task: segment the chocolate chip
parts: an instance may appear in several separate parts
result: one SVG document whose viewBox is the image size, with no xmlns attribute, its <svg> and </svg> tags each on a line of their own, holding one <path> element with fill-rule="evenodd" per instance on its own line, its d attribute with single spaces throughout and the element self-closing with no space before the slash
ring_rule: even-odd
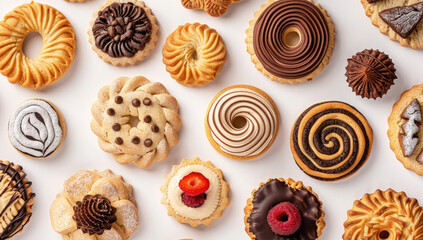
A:
<svg viewBox="0 0 423 240">
<path fill-rule="evenodd" d="M 121 125 L 118 123 L 114 123 L 112 127 L 113 130 L 115 131 L 119 131 L 121 129 Z"/>
<path fill-rule="evenodd" d="M 115 143 L 119 145 L 122 145 L 123 143 L 123 139 L 119 137 L 118 136 L 115 140 Z"/>
<path fill-rule="evenodd" d="M 151 147 L 153 143 L 154 142 L 150 139 L 146 139 L 144 142 L 144 145 L 147 147 Z"/>
<path fill-rule="evenodd" d="M 139 137 L 135 137 L 132 139 L 132 143 L 135 144 L 139 144 L 140 142 L 140 138 Z"/>
<path fill-rule="evenodd" d="M 150 123 L 152 121 L 152 117 L 149 115 L 148 115 L 144 118 L 144 122 L 146 123 Z"/>
<path fill-rule="evenodd" d="M 135 107 L 139 107 L 141 104 L 140 100 L 136 98 L 132 100 L 132 105 Z"/>
<path fill-rule="evenodd" d="M 113 38 L 114 36 L 115 38 L 116 33 L 114 27 L 110 26 L 107 28 L 108 34 L 109 36 Z"/>
<path fill-rule="evenodd" d="M 159 132 L 160 128 L 156 125 L 153 125 L 151 128 L 151 130 L 155 133 Z"/>
<path fill-rule="evenodd" d="M 120 39 L 120 35 L 117 35 L 112 39 L 116 42 L 118 42 Z"/>
<path fill-rule="evenodd" d="M 146 98 L 143 99 L 143 104 L 147 106 L 151 105 L 152 101 L 150 100 L 152 99 Z"/>
<path fill-rule="evenodd" d="M 123 18 L 121 17 L 119 17 L 115 20 L 117 20 L 119 25 L 123 27 L 125 25 L 124 22 Z"/>
<path fill-rule="evenodd" d="M 125 24 L 128 24 L 129 20 L 130 20 L 129 17 L 125 17 L 124 20 Z"/>
<path fill-rule="evenodd" d="M 115 110 L 112 108 L 110 108 L 107 110 L 107 114 L 110 116 L 114 116 L 115 114 Z"/>
<path fill-rule="evenodd" d="M 116 96 L 115 99 L 115 103 L 120 104 L 123 102 L 123 98 L 120 96 Z"/>
<path fill-rule="evenodd" d="M 125 37 L 127 38 L 131 38 L 134 34 L 135 33 L 134 30 L 129 30 L 125 33 Z"/>
<path fill-rule="evenodd" d="M 117 25 L 116 27 L 115 25 L 115 29 L 118 34 L 122 34 L 123 32 L 123 30 L 121 26 Z"/>
<path fill-rule="evenodd" d="M 111 23 L 112 27 L 113 26 L 119 25 L 118 24 L 117 20 L 113 20 Z"/>
<path fill-rule="evenodd" d="M 130 22 L 126 27 L 126 29 L 127 31 L 132 29 L 134 25 L 133 22 Z"/>
</svg>

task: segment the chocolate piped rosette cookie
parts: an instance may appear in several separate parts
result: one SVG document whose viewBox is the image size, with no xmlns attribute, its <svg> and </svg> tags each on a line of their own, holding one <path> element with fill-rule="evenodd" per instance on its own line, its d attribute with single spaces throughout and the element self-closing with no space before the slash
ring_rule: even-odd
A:
<svg viewBox="0 0 423 240">
<path fill-rule="evenodd" d="M 59 193 L 50 208 L 50 219 L 52 227 L 55 231 L 62 235 L 62 239 L 71 240 L 127 240 L 136 230 L 139 222 L 138 211 L 135 200 L 133 196 L 133 189 L 131 185 L 125 182 L 121 176 L 115 174 L 109 170 L 100 171 L 94 170 L 81 170 L 65 181 L 63 191 Z"/>
<path fill-rule="evenodd" d="M 8 133 L 10 141 L 14 148 L 24 155 L 33 158 L 47 158 L 57 150 L 62 144 L 66 134 L 66 126 L 65 121 L 61 113 L 55 105 L 48 101 L 41 99 L 29 99 L 19 105 L 15 112 L 10 116 L 8 127 Z"/>
<path fill-rule="evenodd" d="M 345 232 L 343 235 L 344 240 L 362 239 L 387 240 L 416 240 L 423 239 L 423 208 L 419 205 L 417 200 L 413 198 L 408 198 L 404 192 L 399 193 L 391 189 L 384 191 L 378 190 L 372 194 L 365 194 L 363 198 L 355 201 L 352 209 L 348 211 L 348 217 L 344 224 Z"/>
<path fill-rule="evenodd" d="M 205 130 L 209 141 L 216 151 L 229 158 L 240 160 L 248 160 L 256 158 L 265 153 L 271 146 L 275 140 L 278 133 L 280 122 L 279 112 L 273 100 L 263 91 L 255 87 L 247 85 L 235 85 L 222 90 L 213 98 L 208 107 L 205 119 Z"/>
<path fill-rule="evenodd" d="M 221 217 L 223 211 L 229 204 L 228 194 L 229 190 L 229 185 L 223 178 L 222 171 L 214 166 L 210 161 L 204 162 L 198 158 L 190 160 L 184 159 L 180 165 L 173 166 L 172 170 L 166 177 L 165 183 L 161 188 L 163 195 L 162 204 L 167 205 L 168 215 L 174 217 L 180 224 L 188 224 L 195 228 L 202 224 L 208 226 L 218 218 Z"/>
<path fill-rule="evenodd" d="M 251 198 L 247 199 L 247 204 L 244 210 L 245 214 L 245 229 L 249 237 L 253 240 L 295 240 L 299 239 L 306 240 L 314 240 L 319 238 L 325 225 L 324 218 L 325 214 L 322 208 L 322 204 L 317 195 L 310 187 L 304 186 L 302 182 L 280 178 L 278 179 L 270 179 L 266 182 L 259 185 L 258 189 L 253 190 Z"/>
<path fill-rule="evenodd" d="M 93 49 L 101 59 L 116 66 L 121 65 L 134 64 L 138 61 L 142 61 L 145 57 L 149 55 L 155 44 L 158 39 L 157 35 L 158 29 L 157 21 L 150 8 L 147 7 L 143 1 L 137 0 L 108 0 L 105 4 L 99 7 L 98 11 L 94 13 L 90 23 L 90 27 L 88 31 L 89 39 Z"/>
<path fill-rule="evenodd" d="M 398 41 L 403 46 L 409 46 L 414 49 L 419 49 L 423 48 L 423 23 L 422 19 L 423 13 L 423 2 L 420 0 L 360 0 L 365 10 L 366 15 L 370 17 L 373 25 L 379 27 L 380 32 L 388 35 L 391 40 Z"/>
<path fill-rule="evenodd" d="M 254 19 L 250 21 L 250 25 L 246 32 L 247 51 L 250 53 L 252 62 L 255 64 L 256 68 L 271 79 L 283 83 L 288 83 L 292 84 L 312 79 L 328 65 L 335 43 L 335 29 L 331 19 L 323 8 L 312 0 L 269 0 L 267 4 L 262 5 L 259 11 L 254 14 Z"/>
<path fill-rule="evenodd" d="M 144 77 L 138 76 L 131 78 L 121 77 L 113 81 L 111 85 L 101 88 L 98 94 L 98 100 L 93 104 L 92 109 L 93 119 L 91 123 L 91 129 L 98 137 L 99 146 L 106 152 L 111 153 L 116 161 L 121 164 L 127 164 L 132 163 L 140 168 L 146 168 L 154 162 L 165 160 L 169 153 L 170 149 L 174 147 L 178 141 L 178 132 L 181 126 L 181 120 L 178 114 L 178 104 L 176 99 L 168 93 L 166 89 L 161 83 L 155 82 L 151 82 Z"/>
<path fill-rule="evenodd" d="M 324 181 L 336 181 L 350 176 L 359 170 L 367 160 L 372 149 L 373 137 L 372 129 L 364 116 L 355 108 L 347 103 L 332 101 L 328 101 L 315 104 L 308 108 L 299 116 L 293 126 L 291 134 L 291 151 L 298 166 L 308 175 L 316 179 Z"/>
<path fill-rule="evenodd" d="M 33 200 L 35 196 L 31 188 L 32 182 L 28 181 L 22 167 L 14 164 L 8 161 L 0 161 L 0 203 L 1 201 L 0 210 L 0 239 L 10 239 L 14 236 L 22 231 L 24 227 L 30 220 L 32 213 Z"/>
<path fill-rule="evenodd" d="M 182 5 L 186 8 L 189 9 L 201 9 L 208 13 L 210 15 L 214 17 L 218 17 L 222 15 L 226 12 L 230 5 L 239 1 L 241 0 L 223 0 L 225 1 L 219 0 L 181 0 Z"/>
<path fill-rule="evenodd" d="M 423 84 L 419 84 L 404 92 L 398 101 L 393 105 L 392 112 L 388 119 L 388 123 L 389 127 L 388 131 L 388 135 L 390 142 L 390 147 L 398 160 L 402 162 L 405 168 L 415 171 L 419 175 L 423 176 L 423 132 L 420 128 L 422 121 L 422 112 L 421 107 L 423 104 Z"/>
</svg>

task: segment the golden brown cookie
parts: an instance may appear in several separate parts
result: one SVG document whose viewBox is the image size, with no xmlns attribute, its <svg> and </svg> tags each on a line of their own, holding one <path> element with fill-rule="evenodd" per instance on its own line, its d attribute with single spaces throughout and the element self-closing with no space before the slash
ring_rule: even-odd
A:
<svg viewBox="0 0 423 240">
<path fill-rule="evenodd" d="M 214 17 L 218 17 L 222 15 L 226 12 L 230 5 L 239 1 L 241 0 L 181 0 L 182 5 L 186 8 L 189 9 L 202 9 L 210 15 Z"/>
<path fill-rule="evenodd" d="M 47 158 L 59 149 L 63 142 L 66 135 L 66 124 L 64 118 L 58 108 L 50 102 L 42 99 L 29 99 L 19 105 L 18 107 L 9 119 L 8 130 L 9 139 L 15 149 L 25 156 L 33 158 Z"/>
<path fill-rule="evenodd" d="M 197 23 L 191 24 L 187 23 L 178 27 L 175 31 L 170 34 L 167 39 L 162 51 L 163 55 L 163 62 L 166 66 L 166 69 L 178 83 L 190 86 L 202 86 L 215 79 L 222 69 L 223 65 L 226 61 L 226 48 L 220 35 L 213 29 L 204 24 Z"/>
<path fill-rule="evenodd" d="M 115 239 L 127 240 L 136 230 L 139 222 L 138 211 L 135 200 L 133 196 L 133 189 L 131 185 L 126 183 L 121 176 L 115 174 L 109 170 L 100 171 L 94 170 L 81 170 L 65 181 L 63 191 L 59 193 L 50 208 L 50 219 L 52 227 L 55 231 L 61 234 L 63 239 L 68 240 L 117 240 Z"/>
<path fill-rule="evenodd" d="M 98 96 L 98 100 L 92 105 L 92 111 L 93 119 L 91 123 L 91 129 L 98 137 L 99 146 L 106 152 L 111 153 L 116 161 L 121 164 L 127 164 L 132 163 L 140 168 L 146 168 L 154 162 L 165 160 L 168 155 L 170 150 L 175 146 L 178 141 L 178 132 L 181 126 L 181 120 L 178 114 L 178 104 L 176 99 L 168 93 L 165 87 L 160 82 L 151 82 L 144 77 L 138 76 L 133 78 L 121 77 L 113 81 L 110 86 L 106 86 L 100 89 Z"/>
<path fill-rule="evenodd" d="M 291 150 L 298 166 L 308 175 L 316 179 L 324 181 L 336 181 L 350 176 L 359 170 L 366 162 L 371 152 L 373 140 L 373 136 L 372 129 L 364 116 L 356 109 L 352 106 L 346 103 L 333 101 L 323 102 L 313 105 L 304 111 L 297 119 L 293 126 L 291 134 Z"/>
<path fill-rule="evenodd" d="M 17 83 L 24 87 L 29 88 L 38 89 L 52 84 L 63 77 L 72 64 L 74 58 L 76 41 L 74 31 L 71 24 L 62 13 L 49 5 L 32 2 L 17 7 L 6 15 L 0 23 L 0 73 L 7 77 L 10 83 L 16 84 Z M 39 32 L 43 40 L 43 46 L 40 55 L 34 59 L 30 59 L 24 55 L 22 48 L 23 43 L 27 35 L 32 32 Z"/>
<path fill-rule="evenodd" d="M 258 157 L 265 153 L 271 147 L 277 136 L 279 128 L 280 122 L 279 112 L 273 100 L 263 91 L 255 87 L 247 85 L 235 85 L 222 90 L 213 98 L 208 107 L 205 118 L 205 130 L 209 141 L 216 151 L 229 158 L 240 160 L 250 160 Z"/>
<path fill-rule="evenodd" d="M 247 204 L 244 210 L 245 215 L 244 219 L 246 232 L 252 240 L 261 240 L 278 239 L 284 236 L 290 236 L 290 239 L 318 239 L 321 235 L 325 224 L 324 219 L 325 213 L 322 209 L 322 204 L 317 195 L 310 187 L 304 186 L 302 182 L 289 179 L 278 178 L 280 179 L 270 179 L 266 182 L 259 185 L 258 189 L 253 190 L 251 197 L 247 200 Z M 283 223 L 280 218 L 281 215 L 285 216 Z"/>
<path fill-rule="evenodd" d="M 368 0 L 360 0 L 364 8 L 366 15 L 370 17 L 372 24 L 378 27 L 381 33 L 387 34 L 391 40 L 398 41 L 403 46 L 409 46 L 414 49 L 419 49 L 423 48 L 423 22 L 421 19 L 423 12 L 423 3 L 419 0 L 406 0 L 376 1 L 370 4 Z M 392 22 L 383 20 L 384 14 L 385 14 L 387 18 L 396 19 Z M 388 16 L 390 9 L 394 11 L 396 16 Z M 417 3 L 421 6 L 413 5 Z M 421 18 L 417 18 L 419 14 Z M 417 24 L 413 28 L 413 24 Z"/>
<path fill-rule="evenodd" d="M 259 11 L 254 14 L 254 19 L 250 21 L 250 25 L 246 32 L 247 51 L 250 53 L 252 62 L 255 64 L 256 68 L 271 79 L 283 83 L 288 83 L 292 84 L 312 79 L 328 65 L 335 43 L 335 29 L 331 19 L 323 8 L 312 0 L 269 0 L 267 4 L 262 5 Z"/>
<path fill-rule="evenodd" d="M 223 211 L 229 204 L 228 194 L 229 190 L 229 184 L 223 178 L 222 171 L 214 166 L 210 161 L 204 162 L 197 158 L 190 160 L 184 159 L 180 165 L 173 166 L 172 170 L 166 177 L 165 183 L 161 188 L 163 195 L 162 204 L 167 205 L 168 215 L 173 217 L 181 224 L 188 224 L 195 228 L 202 224 L 208 226 L 214 221 L 221 216 Z"/>
<path fill-rule="evenodd" d="M 147 7 L 143 1 L 135 0 L 107 0 L 93 15 L 88 32 L 89 38 L 92 48 L 101 59 L 116 66 L 120 65 L 124 66 L 128 64 L 134 65 L 137 61 L 142 61 L 155 48 L 155 44 L 158 39 L 157 35 L 158 29 L 157 21 L 150 8 Z"/>
<path fill-rule="evenodd" d="M 393 105 L 392 112 L 388 119 L 388 123 L 389 127 L 388 131 L 388 135 L 390 142 L 390 147 L 398 160 L 402 162 L 405 168 L 415 171 L 419 175 L 423 175 L 423 140 L 423 132 L 420 128 L 422 119 L 421 112 L 422 112 L 421 108 L 423 105 L 423 84 L 419 84 L 404 92 L 398 101 Z"/>
<path fill-rule="evenodd" d="M 378 190 L 372 194 L 365 194 L 363 198 L 354 202 L 353 208 L 348 211 L 348 218 L 344 224 L 345 232 L 343 236 L 344 240 L 360 239 L 385 240 L 383 239 L 402 240 L 416 240 L 423 239 L 423 208 L 419 206 L 418 201 L 413 198 L 408 198 L 404 192 L 398 193 L 391 189 L 384 191 Z"/>
</svg>

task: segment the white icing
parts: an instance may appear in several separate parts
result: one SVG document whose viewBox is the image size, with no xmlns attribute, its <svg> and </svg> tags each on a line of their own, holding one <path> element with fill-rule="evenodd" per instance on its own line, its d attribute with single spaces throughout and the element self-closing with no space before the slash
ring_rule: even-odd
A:
<svg viewBox="0 0 423 240">
<path fill-rule="evenodd" d="M 37 99 L 29 100 L 21 104 L 12 115 L 9 121 L 9 138 L 13 146 L 23 153 L 36 157 L 46 157 L 57 149 L 61 142 L 63 133 L 59 121 L 58 115 L 54 108 L 46 101 Z"/>
<path fill-rule="evenodd" d="M 414 136 L 419 132 L 419 127 L 418 125 L 421 121 L 421 115 L 420 106 L 416 98 L 410 104 L 404 111 L 400 117 L 404 119 L 408 119 L 408 121 L 401 126 L 405 134 L 401 136 L 402 143 L 402 147 L 405 158 L 406 157 L 410 156 L 414 151 L 417 145 L 418 141 L 418 137 Z"/>
<path fill-rule="evenodd" d="M 168 191 L 168 197 L 167 201 L 172 207 L 178 215 L 195 220 L 199 220 L 204 219 L 209 217 L 213 214 L 219 203 L 221 196 L 221 184 L 219 176 L 214 171 L 209 168 L 202 165 L 190 165 L 182 168 L 178 170 L 174 177 L 170 180 L 167 191 Z M 203 205 L 197 208 L 193 208 L 186 206 L 182 201 L 180 196 L 184 193 L 179 187 L 179 183 L 181 179 L 192 172 L 198 172 L 204 175 L 208 179 L 210 184 L 209 189 L 205 193 L 207 197 Z"/>
</svg>

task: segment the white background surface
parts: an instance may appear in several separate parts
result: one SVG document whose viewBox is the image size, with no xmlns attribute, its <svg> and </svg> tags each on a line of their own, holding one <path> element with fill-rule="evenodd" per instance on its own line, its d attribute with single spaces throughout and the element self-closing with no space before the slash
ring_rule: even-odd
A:
<svg viewBox="0 0 423 240">
<path fill-rule="evenodd" d="M 422 81 L 423 70 L 422 66 L 423 52 L 400 46 L 378 31 L 366 16 L 359 0 L 317 0 L 328 12 L 335 24 L 337 37 L 333 56 L 328 67 L 311 82 L 290 86 L 271 81 L 255 69 L 246 50 L 245 31 L 253 15 L 266 0 L 244 0 L 231 6 L 229 10 L 223 17 L 213 18 L 202 11 L 188 10 L 182 7 L 179 0 L 145 0 L 159 21 L 159 40 L 155 49 L 145 61 L 130 67 L 116 67 L 105 63 L 92 51 L 86 34 L 91 15 L 105 0 L 88 0 L 84 3 L 69 3 L 62 0 L 39 0 L 55 7 L 64 13 L 73 25 L 77 38 L 77 52 L 73 65 L 65 77 L 55 84 L 40 91 L 32 90 L 8 83 L 7 79 L 0 75 L 0 159 L 12 161 L 23 166 L 33 184 L 33 189 L 36 194 L 33 217 L 22 233 L 16 239 L 28 240 L 41 239 L 60 239 L 60 235 L 51 230 L 49 216 L 49 208 L 57 193 L 62 191 L 63 182 L 79 169 L 112 169 L 115 173 L 123 175 L 127 182 L 133 184 L 140 214 L 140 226 L 131 239 L 165 240 L 192 238 L 196 240 L 221 240 L 249 239 L 244 230 L 243 209 L 251 192 L 261 182 L 273 177 L 293 178 L 313 187 L 323 203 L 326 225 L 321 238 L 331 240 L 341 239 L 347 210 L 351 208 L 354 200 L 359 199 L 367 192 L 373 192 L 379 188 L 384 190 L 390 187 L 423 201 L 422 178 L 405 169 L 390 150 L 387 134 L 387 120 L 393 104 L 403 91 Z M 168 160 L 154 164 L 146 170 L 117 164 L 109 154 L 105 153 L 98 147 L 96 136 L 90 131 L 91 105 L 96 99 L 98 90 L 119 76 L 130 76 L 143 75 L 153 81 L 160 81 L 178 99 L 183 125 L 179 135 L 180 141 L 170 154 Z M 342 100 L 358 108 L 368 120 L 374 131 L 374 144 L 369 160 L 359 172 L 344 181 L 332 183 L 320 182 L 305 175 L 295 164 L 289 146 L 289 136 L 292 125 L 299 114 L 312 104 L 326 100 Z M 263 89 L 275 100 L 281 115 L 281 124 L 278 137 L 270 150 L 258 159 L 246 162 L 227 159 L 216 152 L 208 142 L 203 127 L 203 119 L 207 105 L 214 95 L 222 89 L 233 84 L 249 84 Z M 231 203 L 220 218 L 209 227 L 192 228 L 178 223 L 174 218 L 167 216 L 166 207 L 160 204 L 161 196 L 160 187 L 173 164 L 177 164 L 184 158 L 193 158 L 197 156 L 204 160 L 210 160 L 224 172 L 224 176 L 231 186 L 230 199 Z M 227 49 L 227 60 L 222 72 L 215 81 L 204 87 L 191 88 L 180 85 L 166 72 L 162 61 L 161 49 L 167 36 L 179 25 L 196 21 L 207 24 L 216 29 L 224 39 Z M 34 96 L 52 101 L 61 111 L 66 119 L 68 134 L 60 150 L 47 160 L 36 160 L 27 158 L 18 153 L 9 142 L 7 135 L 8 118 L 19 103 Z M 386 96 L 375 101 L 357 97 L 348 86 L 344 75 L 348 57 L 366 48 L 377 48 L 388 53 L 394 61 L 398 78 Z M 28 1 L 0 0 L 0 17 L 18 5 Z"/>
</svg>

